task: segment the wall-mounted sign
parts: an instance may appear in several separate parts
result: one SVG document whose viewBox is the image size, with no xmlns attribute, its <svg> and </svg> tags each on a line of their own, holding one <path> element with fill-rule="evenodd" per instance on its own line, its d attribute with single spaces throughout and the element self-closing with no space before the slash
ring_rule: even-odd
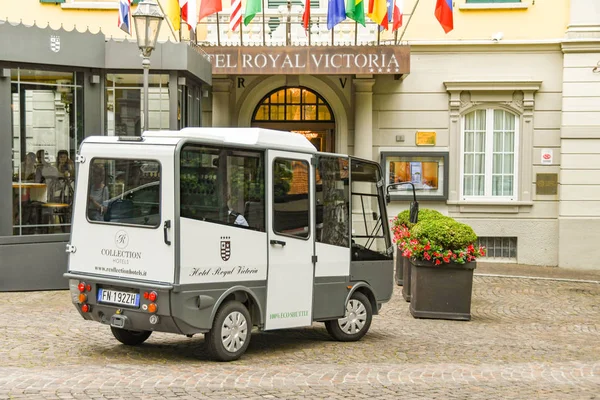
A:
<svg viewBox="0 0 600 400">
<path fill-rule="evenodd" d="M 221 74 L 253 75 L 298 74 L 392 74 L 399 75 L 409 73 L 410 51 L 407 45 L 399 46 L 335 46 L 311 47 L 307 46 L 263 47 L 238 46 L 226 47 L 213 47 L 203 46 L 202 50 L 207 54 L 212 66 L 212 73 L 216 75 Z"/>
<path fill-rule="evenodd" d="M 552 164 L 553 162 L 553 150 L 551 149 L 542 149 L 541 154 L 541 163 L 544 164 Z"/>
<path fill-rule="evenodd" d="M 416 145 L 419 146 L 435 146 L 436 144 L 436 132 L 434 131 L 417 131 L 416 134 Z"/>
<path fill-rule="evenodd" d="M 554 173 L 537 173 L 536 176 L 536 195 L 557 195 L 558 179 L 558 174 Z"/>
</svg>

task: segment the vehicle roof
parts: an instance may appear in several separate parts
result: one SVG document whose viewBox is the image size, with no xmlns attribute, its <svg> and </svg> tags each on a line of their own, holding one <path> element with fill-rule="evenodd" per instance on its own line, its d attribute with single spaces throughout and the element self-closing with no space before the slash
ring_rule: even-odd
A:
<svg viewBox="0 0 600 400">
<path fill-rule="evenodd" d="M 178 138 L 182 140 L 187 139 L 198 139 L 208 143 L 247 146 L 253 146 L 265 149 L 275 149 L 287 151 L 294 151 L 308 153 L 316 153 L 317 151 L 313 144 L 306 138 L 302 135 L 293 132 L 273 130 L 260 128 L 235 128 L 190 127 L 177 131 L 152 131 L 144 132 L 142 136 L 146 138 Z"/>
</svg>

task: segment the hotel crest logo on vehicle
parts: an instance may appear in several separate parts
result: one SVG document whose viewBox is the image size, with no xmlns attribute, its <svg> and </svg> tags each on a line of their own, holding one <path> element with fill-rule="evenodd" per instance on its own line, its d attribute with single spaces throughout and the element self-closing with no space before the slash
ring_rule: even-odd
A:
<svg viewBox="0 0 600 400">
<path fill-rule="evenodd" d="M 227 261 L 230 259 L 231 251 L 231 244 L 230 237 L 226 236 L 223 236 L 219 239 L 221 239 L 220 244 L 220 251 L 221 257 L 223 261 Z"/>
<path fill-rule="evenodd" d="M 60 41 L 60 36 L 55 35 L 51 35 L 50 38 L 50 49 L 54 52 L 56 53 L 60 51 L 61 46 Z"/>
</svg>

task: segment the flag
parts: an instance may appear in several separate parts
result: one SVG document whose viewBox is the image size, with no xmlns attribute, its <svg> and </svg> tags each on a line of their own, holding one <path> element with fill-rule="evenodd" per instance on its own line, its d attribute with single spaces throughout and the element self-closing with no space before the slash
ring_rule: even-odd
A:
<svg viewBox="0 0 600 400">
<path fill-rule="evenodd" d="M 446 33 L 450 32 L 453 28 L 453 19 L 452 0 L 437 0 L 435 11 L 435 16 L 439 22 Z"/>
<path fill-rule="evenodd" d="M 122 30 L 130 35 L 131 35 L 131 0 L 119 0 L 118 26 Z"/>
<path fill-rule="evenodd" d="M 369 18 L 381 26 L 387 28 L 388 24 L 387 15 L 387 8 L 388 6 L 386 0 L 371 0 L 369 7 L 369 12 L 367 15 Z"/>
<path fill-rule="evenodd" d="M 308 31 L 310 22 L 310 0 L 305 0 L 305 6 L 303 15 L 302 19 L 303 23 L 303 26 L 306 31 Z"/>
<path fill-rule="evenodd" d="M 365 26 L 364 0 L 347 0 L 346 7 L 346 16 L 351 19 L 364 26 Z"/>
<path fill-rule="evenodd" d="M 181 19 L 188 25 L 190 30 L 195 31 L 198 20 L 197 21 L 196 6 L 196 0 L 179 0 L 179 4 L 181 12 Z"/>
<path fill-rule="evenodd" d="M 252 20 L 256 14 L 262 11 L 262 0 L 247 0 L 246 4 L 244 21 L 244 25 L 248 25 Z"/>
<path fill-rule="evenodd" d="M 201 0 L 199 13 L 198 17 L 198 21 L 208 16 L 218 12 L 222 11 L 222 0 Z"/>
<path fill-rule="evenodd" d="M 344 0 L 329 0 L 328 3 L 327 26 L 329 30 L 333 29 L 335 25 L 345 20 L 346 16 Z"/>
<path fill-rule="evenodd" d="M 231 32 L 235 31 L 240 24 L 242 19 L 241 6 L 241 0 L 233 0 L 232 6 L 232 10 L 230 16 L 230 21 L 229 26 Z"/>
<path fill-rule="evenodd" d="M 396 31 L 402 26 L 403 22 L 403 0 L 395 0 L 394 2 L 393 19 L 392 18 L 393 24 L 392 31 Z"/>
<path fill-rule="evenodd" d="M 169 22 L 173 28 L 173 30 L 180 30 L 180 12 L 181 12 L 178 0 L 163 0 L 160 2 L 164 5 L 163 9 L 166 18 Z"/>
</svg>

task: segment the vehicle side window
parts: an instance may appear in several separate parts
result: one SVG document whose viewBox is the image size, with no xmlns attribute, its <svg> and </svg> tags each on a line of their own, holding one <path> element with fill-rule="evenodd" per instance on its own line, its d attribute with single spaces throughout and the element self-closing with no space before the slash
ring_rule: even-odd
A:
<svg viewBox="0 0 600 400">
<path fill-rule="evenodd" d="M 359 261 L 386 260 L 393 258 L 393 253 L 388 253 L 388 249 L 391 244 L 385 231 L 387 215 L 384 208 L 382 187 L 378 184 L 381 180 L 381 171 L 377 163 L 361 160 L 351 159 L 351 181 L 352 209 L 360 212 L 353 213 L 352 252 L 352 261 Z"/>
<path fill-rule="evenodd" d="M 324 156 L 319 156 L 317 166 L 315 173 L 316 177 L 316 238 L 317 242 L 344 247 L 349 247 L 349 158 Z"/>
<path fill-rule="evenodd" d="M 309 223 L 309 213 L 310 202 L 309 198 L 310 172 L 309 164 L 305 161 L 279 158 L 274 160 L 273 171 L 273 228 L 275 233 L 302 238 L 308 238 L 310 234 Z"/>
<path fill-rule="evenodd" d="M 264 152 L 213 146 L 187 145 L 181 150 L 180 181 L 180 213 L 181 217 L 223 224 L 265 232 L 264 171 Z"/>
</svg>

